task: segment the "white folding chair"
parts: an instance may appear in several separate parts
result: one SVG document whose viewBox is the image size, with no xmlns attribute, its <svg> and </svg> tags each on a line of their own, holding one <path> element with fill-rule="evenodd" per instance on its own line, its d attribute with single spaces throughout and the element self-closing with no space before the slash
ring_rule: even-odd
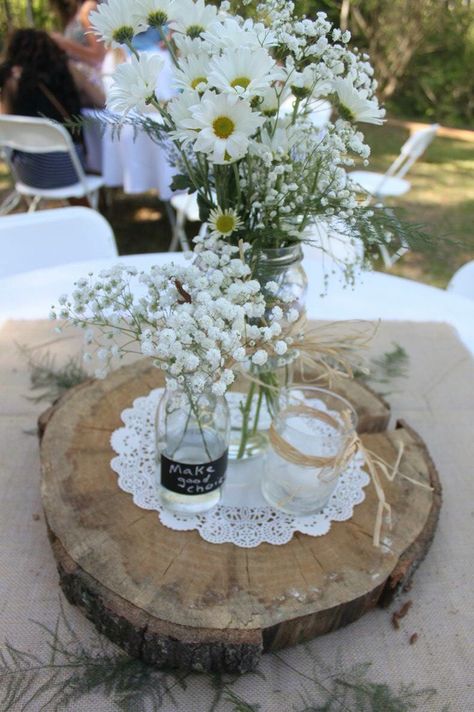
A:
<svg viewBox="0 0 474 712">
<path fill-rule="evenodd" d="M 399 197 L 405 194 L 411 187 L 411 183 L 403 178 L 421 156 L 435 137 L 440 124 L 433 125 L 412 134 L 403 145 L 399 155 L 384 174 L 370 171 L 354 171 L 349 173 L 350 179 L 360 187 L 362 191 L 368 194 L 370 200 L 382 201 L 388 197 Z"/>
<path fill-rule="evenodd" d="M 185 230 L 185 225 L 186 221 L 197 222 L 200 220 L 199 209 L 196 192 L 193 193 L 187 193 L 177 194 L 171 197 L 170 201 L 171 205 L 176 211 L 176 217 L 172 226 L 172 237 L 169 248 L 169 252 L 176 251 L 178 244 L 184 252 L 191 250 Z"/>
<path fill-rule="evenodd" d="M 450 281 L 447 287 L 447 290 L 460 295 L 474 300 L 474 260 L 465 264 L 456 271 Z"/>
<path fill-rule="evenodd" d="M 413 165 L 421 156 L 433 140 L 440 124 L 434 124 L 412 134 L 402 146 L 399 155 L 390 166 L 385 174 L 368 171 L 350 171 L 349 176 L 353 183 L 357 184 L 366 195 L 368 204 L 375 204 L 379 207 L 383 206 L 385 199 L 391 197 L 400 197 L 408 192 L 412 184 L 404 178 Z M 384 244 L 379 247 L 385 265 L 388 269 L 393 266 L 397 260 L 409 250 L 408 245 L 402 244 L 392 255 Z"/>
<path fill-rule="evenodd" d="M 0 148 L 6 149 L 5 154 L 15 182 L 15 193 L 25 198 L 29 205 L 29 212 L 33 212 L 42 200 L 56 200 L 61 201 L 73 198 L 87 198 L 92 208 L 97 209 L 98 203 L 98 191 L 104 184 L 104 179 L 100 176 L 85 174 L 74 147 L 70 134 L 61 124 L 48 119 L 18 116 L 5 115 L 0 117 Z M 26 184 L 17 178 L 13 164 L 8 158 L 8 152 L 14 150 L 35 154 L 42 154 L 52 152 L 60 152 L 68 154 L 78 177 L 78 181 L 71 185 L 59 188 L 49 189 L 44 189 Z M 4 214 L 12 209 L 13 199 L 8 200 L 0 207 L 0 214 Z"/>
<path fill-rule="evenodd" d="M 331 118 L 333 107 L 330 102 L 325 99 L 311 100 L 307 114 L 307 117 L 316 128 L 321 129 L 325 129 Z M 280 106 L 280 116 L 282 117 L 291 116 L 294 110 L 295 100 L 293 96 L 289 96 Z"/>
<path fill-rule="evenodd" d="M 68 207 L 31 213 L 22 213 L 0 217 L 0 278 L 14 274 L 79 261 L 116 257 L 118 253 L 112 229 L 106 219 L 96 211 L 85 207 Z"/>
<path fill-rule="evenodd" d="M 330 224 L 323 220 L 317 219 L 305 230 L 303 249 L 305 257 L 321 259 L 321 255 L 325 255 L 331 260 L 341 265 L 348 265 L 356 263 L 362 264 L 364 256 L 364 245 L 359 239 L 350 237 L 347 226 L 340 222 L 335 221 Z"/>
</svg>

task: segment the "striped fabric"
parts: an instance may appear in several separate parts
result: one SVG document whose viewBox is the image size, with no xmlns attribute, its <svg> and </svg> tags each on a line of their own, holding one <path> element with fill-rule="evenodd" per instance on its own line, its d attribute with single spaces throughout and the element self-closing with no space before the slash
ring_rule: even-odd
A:
<svg viewBox="0 0 474 712">
<path fill-rule="evenodd" d="M 21 182 L 29 186 L 41 189 L 51 189 L 60 188 L 77 183 L 79 178 L 75 170 L 70 157 L 67 153 L 59 152 L 53 152 L 41 154 L 36 154 L 14 151 L 11 158 L 17 178 Z M 85 167 L 85 153 L 82 145 L 75 144 L 75 148 L 82 166 Z"/>
</svg>

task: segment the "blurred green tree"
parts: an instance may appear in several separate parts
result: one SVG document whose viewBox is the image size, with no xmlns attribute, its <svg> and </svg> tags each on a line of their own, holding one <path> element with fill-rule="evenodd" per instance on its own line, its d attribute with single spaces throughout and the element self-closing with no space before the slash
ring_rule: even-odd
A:
<svg viewBox="0 0 474 712">
<path fill-rule="evenodd" d="M 422 118 L 472 126 L 474 122 L 474 3 L 469 0 L 376 0 L 297 0 L 298 9 L 310 16 L 320 10 L 326 11 L 333 21 L 343 28 L 351 31 L 354 45 L 369 53 L 379 82 L 379 97 L 388 103 L 391 112 L 414 118 Z"/>
</svg>

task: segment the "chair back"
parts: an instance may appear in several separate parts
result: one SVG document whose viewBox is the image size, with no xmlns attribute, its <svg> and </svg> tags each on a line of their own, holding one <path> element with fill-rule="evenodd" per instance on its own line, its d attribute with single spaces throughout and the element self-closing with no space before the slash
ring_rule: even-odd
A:
<svg viewBox="0 0 474 712">
<path fill-rule="evenodd" d="M 112 229 L 107 220 L 96 211 L 85 207 L 66 207 L 32 213 L 24 213 L 0 217 L 0 278 L 14 274 L 79 261 L 116 257 L 118 253 Z"/>
<path fill-rule="evenodd" d="M 435 124 L 416 132 L 410 136 L 401 148 L 400 153 L 396 160 L 391 165 L 386 174 L 388 176 L 392 176 L 401 178 L 404 177 L 414 164 L 422 155 L 433 140 L 439 128 L 439 124 Z"/>
<path fill-rule="evenodd" d="M 2 115 L 0 119 L 0 148 L 3 148 L 37 154 L 56 152 L 68 153 L 78 177 L 78 181 L 83 185 L 86 194 L 89 194 L 83 168 L 77 154 L 69 132 L 60 124 L 49 119 L 11 115 Z M 13 173 L 14 168 L 10 163 Z"/>
<path fill-rule="evenodd" d="M 451 279 L 446 290 L 474 300 L 474 260 L 465 264 L 457 270 Z"/>
</svg>

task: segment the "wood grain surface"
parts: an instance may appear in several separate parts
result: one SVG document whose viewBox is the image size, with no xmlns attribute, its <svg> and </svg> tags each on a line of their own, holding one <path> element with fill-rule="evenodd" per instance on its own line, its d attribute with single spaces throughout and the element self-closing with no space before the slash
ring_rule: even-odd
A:
<svg viewBox="0 0 474 712">
<path fill-rule="evenodd" d="M 361 418 L 364 445 L 391 463 L 395 459 L 399 441 L 406 445 L 400 470 L 409 477 L 432 486 L 432 491 L 416 486 L 401 477 L 383 486 L 394 513 L 392 531 L 384 530 L 384 546 L 377 550 L 372 542 L 377 499 L 371 484 L 366 489 L 366 500 L 355 508 L 352 520 L 333 523 L 330 532 L 321 538 L 297 534 L 284 546 L 261 545 L 253 549 L 243 549 L 230 544 L 213 545 L 204 541 L 197 532 L 177 532 L 162 526 L 156 512 L 139 509 L 133 504 L 132 497 L 118 488 L 116 475 L 109 466 L 114 454 L 110 445 L 110 434 L 121 425 L 120 413 L 136 399 L 162 384 L 160 373 L 146 359 L 116 371 L 103 381 L 89 381 L 71 391 L 40 418 L 43 506 L 64 592 L 70 601 L 78 605 L 101 631 L 133 655 L 153 664 L 184 669 L 243 672 L 255 668 L 263 652 L 296 644 L 350 623 L 378 604 L 385 604 L 405 584 L 427 551 L 435 529 L 441 500 L 439 478 L 422 441 L 404 422 L 391 431 L 384 431 L 390 414 L 386 404 L 360 384 L 344 381 L 333 388 L 352 401 Z"/>
</svg>

